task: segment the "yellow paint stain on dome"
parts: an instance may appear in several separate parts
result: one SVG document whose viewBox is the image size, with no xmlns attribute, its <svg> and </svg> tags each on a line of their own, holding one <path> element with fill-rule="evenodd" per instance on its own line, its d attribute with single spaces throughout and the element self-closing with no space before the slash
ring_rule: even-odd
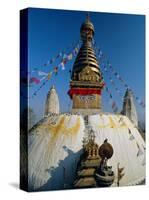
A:
<svg viewBox="0 0 149 200">
<path fill-rule="evenodd" d="M 98 128 L 127 128 L 127 126 L 125 122 L 123 121 L 120 123 L 121 122 L 115 123 L 112 117 L 110 115 L 109 117 L 109 122 L 105 125 L 100 125 L 102 124 L 98 125 Z"/>
<path fill-rule="evenodd" d="M 75 124 L 71 127 L 67 128 L 65 124 L 67 124 L 67 123 L 69 119 L 63 116 L 56 125 L 49 124 L 47 128 L 50 133 L 51 133 L 51 137 L 48 146 L 49 144 L 50 149 L 53 149 L 57 143 L 59 137 L 65 138 L 66 137 L 72 137 L 76 136 L 78 132 L 80 129 L 81 124 L 80 123 L 80 118 L 77 118 Z M 63 144 L 63 139 L 61 141 Z"/>
<path fill-rule="evenodd" d="M 109 120 L 109 124 L 111 128 L 116 128 L 116 125 L 114 121 L 110 115 Z"/>
<path fill-rule="evenodd" d="M 117 128 L 127 128 L 127 125 L 122 117 L 116 116 L 114 116 L 114 117 L 117 122 L 118 123 Z M 120 122 L 120 120 L 121 120 L 121 121 Z"/>
<path fill-rule="evenodd" d="M 68 127 L 65 125 L 69 123 L 67 122 L 71 119 L 65 116 L 62 116 L 56 125 L 50 124 L 52 123 L 48 124 L 45 124 L 39 127 L 42 129 L 42 128 L 48 130 L 46 131 L 51 132 L 52 136 L 56 136 L 55 137 L 59 134 L 67 134 L 71 135 L 69 134 L 73 135 L 77 134 L 81 126 L 80 119 L 78 116 L 74 125 L 70 127 Z"/>
<path fill-rule="evenodd" d="M 48 130 L 54 134 L 58 134 L 60 131 L 61 133 L 64 128 L 65 121 L 65 117 L 63 116 L 62 116 L 59 121 L 56 125 L 48 124 Z"/>
<path fill-rule="evenodd" d="M 50 134 L 50 137 L 48 143 L 48 147 L 49 147 L 45 153 L 45 159 L 46 157 L 48 161 L 50 159 L 49 156 L 49 152 L 51 152 L 51 154 L 56 147 L 56 146 L 60 146 L 61 147 L 65 145 L 66 137 L 70 139 L 70 141 L 74 140 L 75 141 L 74 137 L 76 137 L 81 127 L 81 124 L 80 117 L 74 118 L 73 121 L 74 121 L 72 126 L 70 127 L 68 127 L 69 123 L 71 126 L 71 118 L 67 116 L 60 116 L 56 123 L 56 124 L 49 123 L 40 125 L 39 128 L 41 133 L 44 132 L 46 132 L 46 134 Z M 50 160 L 49 162 L 51 162 Z"/>
<path fill-rule="evenodd" d="M 65 131 L 71 134 L 76 134 L 79 130 L 81 126 L 80 119 L 81 118 L 77 118 L 76 123 L 76 124 L 71 127 L 67 128 L 66 129 Z"/>
<path fill-rule="evenodd" d="M 73 135 L 77 134 L 80 128 L 80 118 L 78 118 L 76 119 L 76 123 L 71 127 L 67 128 L 69 127 L 66 127 L 66 125 L 68 121 L 66 121 L 65 117 L 62 117 L 57 125 L 51 125 L 49 126 L 49 130 L 54 134 L 58 134 L 60 133 L 65 134 L 69 134 Z"/>
</svg>

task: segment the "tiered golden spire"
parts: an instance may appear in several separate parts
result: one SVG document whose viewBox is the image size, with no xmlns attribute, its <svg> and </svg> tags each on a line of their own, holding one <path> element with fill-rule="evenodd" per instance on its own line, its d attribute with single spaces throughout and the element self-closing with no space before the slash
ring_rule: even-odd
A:
<svg viewBox="0 0 149 200">
<path fill-rule="evenodd" d="M 92 113 L 96 113 L 100 111 L 101 109 L 101 91 L 104 86 L 103 78 L 97 60 L 92 43 L 94 34 L 94 27 L 91 21 L 90 20 L 89 15 L 87 15 L 86 21 L 81 25 L 80 32 L 82 43 L 82 45 L 77 56 L 74 64 L 73 67 L 70 84 L 70 89 L 68 93 L 70 97 L 73 101 L 72 112 L 74 113 L 78 113 L 87 114 L 87 112 L 91 114 Z"/>
<path fill-rule="evenodd" d="M 75 81 L 83 81 L 83 80 L 83 78 L 79 77 L 79 72 L 81 72 L 85 67 L 89 67 L 87 68 L 90 69 L 94 72 L 95 72 L 96 76 L 92 77 L 91 75 L 89 78 L 91 80 L 84 80 L 85 81 L 91 81 L 100 83 L 100 81 L 104 81 L 101 79 L 103 79 L 99 68 L 99 64 L 98 64 L 94 50 L 92 46 L 92 42 L 94 34 L 94 27 L 90 20 L 89 15 L 89 13 L 86 18 L 86 20 L 82 25 L 80 29 L 80 33 L 82 41 L 82 45 L 80 49 L 74 64 L 73 68 L 72 75 L 71 79 Z M 88 72 L 89 73 L 90 73 L 89 69 Z"/>
</svg>

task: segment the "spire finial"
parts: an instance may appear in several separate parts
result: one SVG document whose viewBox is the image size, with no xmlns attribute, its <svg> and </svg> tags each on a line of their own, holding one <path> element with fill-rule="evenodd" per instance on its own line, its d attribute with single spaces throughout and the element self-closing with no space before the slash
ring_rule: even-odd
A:
<svg viewBox="0 0 149 200">
<path fill-rule="evenodd" d="M 56 86 L 52 85 L 51 89 L 55 89 L 55 87 Z"/>
<path fill-rule="evenodd" d="M 90 16 L 89 12 L 87 12 L 86 19 L 87 22 L 91 21 L 90 20 Z"/>
</svg>

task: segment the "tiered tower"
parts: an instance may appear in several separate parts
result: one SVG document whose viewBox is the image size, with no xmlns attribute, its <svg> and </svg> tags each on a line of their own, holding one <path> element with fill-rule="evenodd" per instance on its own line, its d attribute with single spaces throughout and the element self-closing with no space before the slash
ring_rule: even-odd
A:
<svg viewBox="0 0 149 200">
<path fill-rule="evenodd" d="M 101 92 L 103 88 L 104 84 L 102 75 L 96 57 L 94 50 L 92 46 L 92 42 L 94 34 L 94 27 L 89 18 L 88 14 L 86 20 L 82 25 L 80 31 L 81 38 L 82 42 L 82 45 L 76 58 L 75 63 L 74 63 L 71 77 L 69 94 L 73 102 L 72 109 L 72 113 L 89 114 L 98 113 L 101 109 Z"/>
<path fill-rule="evenodd" d="M 59 114 L 60 111 L 58 110 L 60 109 L 59 106 L 59 100 L 56 90 L 54 86 L 52 86 L 49 92 L 48 91 L 45 107 L 45 111 L 44 116 L 47 116 L 51 113 Z"/>
<path fill-rule="evenodd" d="M 138 126 L 138 118 L 136 109 L 135 105 L 132 91 L 129 89 L 127 89 L 125 94 L 124 97 L 123 105 L 122 114 L 127 116 L 132 122 L 137 128 Z"/>
</svg>

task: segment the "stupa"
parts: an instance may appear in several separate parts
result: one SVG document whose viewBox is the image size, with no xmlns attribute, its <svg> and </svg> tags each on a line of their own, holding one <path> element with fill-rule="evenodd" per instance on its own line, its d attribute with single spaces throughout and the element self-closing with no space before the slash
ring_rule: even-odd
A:
<svg viewBox="0 0 149 200">
<path fill-rule="evenodd" d="M 54 85 L 53 85 L 50 90 L 47 96 L 45 107 L 45 111 L 44 115 L 46 116 L 50 114 L 51 113 L 59 114 L 59 99 L 55 88 Z"/>
<path fill-rule="evenodd" d="M 49 106 L 45 113 L 46 116 L 37 123 L 30 131 L 28 137 L 28 191 L 34 191 L 53 190 L 74 188 L 74 182 L 76 178 L 77 167 L 81 156 L 83 152 L 82 142 L 86 134 L 86 130 L 90 126 L 94 130 L 95 138 L 94 142 L 96 147 L 102 145 L 106 138 L 112 146 L 114 153 L 108 162 L 112 169 L 115 175 L 114 181 L 110 186 L 121 186 L 136 185 L 142 183 L 145 179 L 145 143 L 140 134 L 135 124 L 125 114 L 118 114 L 104 113 L 101 109 L 101 94 L 104 84 L 101 72 L 91 43 L 94 33 L 94 27 L 88 16 L 86 20 L 81 27 L 81 31 L 82 45 L 75 61 L 70 82 L 70 89 L 69 94 L 73 101 L 72 112 L 71 113 L 59 113 L 59 104 L 57 100 L 54 110 Z M 124 174 L 120 179 L 118 167 L 119 165 L 123 170 Z M 85 116 L 87 116 L 87 123 L 85 117 Z M 49 103 L 45 105 L 50 105 Z"/>
<path fill-rule="evenodd" d="M 132 91 L 129 89 L 127 89 L 124 97 L 123 105 L 122 114 L 126 115 L 132 122 L 137 128 L 138 126 L 138 118 L 136 109 L 135 105 Z"/>
<path fill-rule="evenodd" d="M 89 16 L 87 16 L 86 20 L 82 25 L 80 29 L 80 33 L 82 41 L 82 45 L 80 49 L 74 64 L 71 77 L 69 95 L 73 102 L 72 111 L 72 113 L 91 114 L 99 112 L 101 109 L 101 94 L 104 84 L 103 78 L 96 57 L 94 50 L 92 46 L 92 42 L 94 34 L 94 27 L 89 18 Z"/>
</svg>

